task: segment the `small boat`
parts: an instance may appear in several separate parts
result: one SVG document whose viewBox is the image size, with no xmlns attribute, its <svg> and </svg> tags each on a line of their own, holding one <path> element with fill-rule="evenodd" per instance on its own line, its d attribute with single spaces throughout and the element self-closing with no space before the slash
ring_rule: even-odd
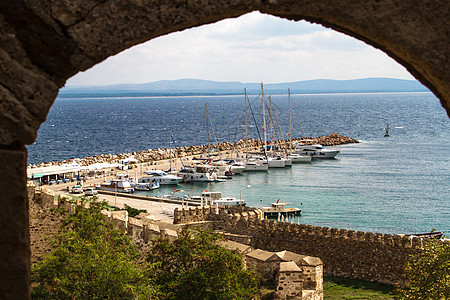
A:
<svg viewBox="0 0 450 300">
<path fill-rule="evenodd" d="M 222 197 L 222 193 L 220 192 L 210 192 L 204 191 L 201 196 L 202 197 L 191 197 L 192 201 L 202 202 L 206 205 L 217 205 L 226 207 L 229 206 L 244 206 L 246 205 L 246 201 L 242 199 L 239 199 L 235 197 Z M 200 201 L 197 200 L 200 199 Z"/>
<path fill-rule="evenodd" d="M 102 190 L 114 192 L 130 193 L 134 193 L 134 188 L 131 187 L 130 182 L 126 180 L 115 179 L 108 182 L 104 182 L 100 184 L 101 185 L 97 187 L 97 189 Z"/>
<path fill-rule="evenodd" d="M 221 197 L 220 199 L 212 201 L 214 206 L 216 204 L 220 206 L 226 206 L 224 207 L 231 206 L 244 206 L 246 205 L 246 201 L 242 199 L 239 199 L 235 197 Z"/>
<path fill-rule="evenodd" d="M 155 182 L 147 182 L 145 183 L 141 182 L 137 183 L 132 187 L 136 190 L 141 191 L 147 191 L 156 189 L 160 188 L 160 183 L 157 181 L 153 181 Z"/>
<path fill-rule="evenodd" d="M 181 189 L 174 188 L 172 192 L 169 194 L 163 195 L 162 198 L 164 198 L 174 200 L 181 200 L 185 198 L 186 197 L 185 195 L 183 196 L 179 194 L 177 194 L 185 191 Z"/>
<path fill-rule="evenodd" d="M 292 160 L 293 163 L 310 163 L 313 157 L 305 155 L 300 155 L 296 153 L 291 153 L 287 156 Z"/>
<path fill-rule="evenodd" d="M 340 150 L 336 149 L 332 149 L 334 150 L 324 148 L 322 145 L 318 144 L 309 145 L 301 144 L 297 144 L 294 149 L 296 150 L 293 153 L 306 156 L 310 156 L 314 159 L 335 158 L 336 155 L 340 153 Z"/>
<path fill-rule="evenodd" d="M 402 235 L 400 236 L 418 237 L 428 238 L 437 239 L 441 239 L 444 234 L 444 232 L 440 231 L 441 232 L 436 231 L 432 231 L 434 232 L 422 233 L 408 234 Z"/>
<path fill-rule="evenodd" d="M 298 208 L 286 208 L 284 207 L 288 204 L 284 202 L 279 202 L 277 201 L 270 206 L 264 207 L 261 208 L 266 218 L 278 218 L 279 216 L 290 217 L 299 216 L 302 214 L 302 210 Z"/>
</svg>

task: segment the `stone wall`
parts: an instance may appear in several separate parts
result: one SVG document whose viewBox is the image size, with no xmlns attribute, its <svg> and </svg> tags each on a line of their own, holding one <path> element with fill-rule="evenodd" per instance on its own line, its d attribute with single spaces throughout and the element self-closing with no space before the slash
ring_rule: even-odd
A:
<svg viewBox="0 0 450 300">
<path fill-rule="evenodd" d="M 246 236 L 251 247 L 275 252 L 285 250 L 321 258 L 324 264 L 324 274 L 328 275 L 352 278 L 357 278 L 389 284 L 404 283 L 404 268 L 410 255 L 422 249 L 422 240 L 418 238 L 412 238 L 395 235 L 348 230 L 342 229 L 279 222 L 263 220 L 258 213 L 245 212 L 228 215 L 223 210 L 218 214 L 197 214 L 195 210 L 188 211 L 176 211 L 175 216 L 184 216 L 179 219 L 200 221 L 202 215 L 206 220 L 211 221 L 215 229 L 227 232 L 226 238 L 240 242 L 244 242 L 242 236 Z"/>
</svg>

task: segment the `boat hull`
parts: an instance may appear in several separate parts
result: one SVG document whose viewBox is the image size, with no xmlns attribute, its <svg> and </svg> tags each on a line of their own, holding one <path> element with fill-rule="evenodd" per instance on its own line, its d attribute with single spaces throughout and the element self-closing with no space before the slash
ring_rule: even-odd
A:
<svg viewBox="0 0 450 300">
<path fill-rule="evenodd" d="M 283 159 L 270 159 L 269 157 L 268 162 L 268 167 L 271 168 L 282 168 L 286 167 L 286 161 Z"/>
<path fill-rule="evenodd" d="M 293 163 L 310 163 L 312 159 L 312 157 L 311 156 L 301 155 L 292 155 L 294 156 L 289 156 Z"/>
</svg>

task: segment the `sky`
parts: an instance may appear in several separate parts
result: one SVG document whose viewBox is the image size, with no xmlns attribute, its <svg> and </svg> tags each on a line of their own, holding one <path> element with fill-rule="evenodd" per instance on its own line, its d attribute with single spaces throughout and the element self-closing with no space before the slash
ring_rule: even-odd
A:
<svg viewBox="0 0 450 300">
<path fill-rule="evenodd" d="M 314 79 L 336 79 L 341 80 L 374 77 L 386 77 L 404 79 L 414 79 L 406 69 L 382 52 L 363 42 L 319 25 L 301 21 L 295 22 L 257 12 L 253 12 L 237 18 L 223 20 L 219 22 L 165 35 L 128 49 L 83 72 L 78 73 L 67 81 L 66 86 L 91 85 L 109 85 L 123 83 L 141 83 L 188 78 L 218 81 L 235 81 L 247 83 L 263 82 L 268 83 L 291 82 Z"/>
</svg>

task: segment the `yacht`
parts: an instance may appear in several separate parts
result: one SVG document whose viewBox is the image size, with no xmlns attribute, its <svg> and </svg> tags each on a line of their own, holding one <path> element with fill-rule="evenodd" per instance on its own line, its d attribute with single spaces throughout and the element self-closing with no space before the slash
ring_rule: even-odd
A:
<svg viewBox="0 0 450 300">
<path fill-rule="evenodd" d="M 243 163 L 234 161 L 230 165 L 230 169 L 232 173 L 237 174 L 241 174 L 246 168 L 244 164 Z"/>
<path fill-rule="evenodd" d="M 178 176 L 172 175 L 160 170 L 147 170 L 143 173 L 149 176 L 142 177 L 139 181 L 139 183 L 147 183 L 156 180 L 162 185 L 173 185 L 177 184 L 182 181 L 183 178 Z"/>
<path fill-rule="evenodd" d="M 253 158 L 250 158 L 246 160 L 244 164 L 245 170 L 246 172 L 251 171 L 267 171 L 268 169 L 268 165 L 267 161 L 261 160 L 257 160 Z"/>
<path fill-rule="evenodd" d="M 134 188 L 132 188 L 129 181 L 128 180 L 114 179 L 109 182 L 104 182 L 100 184 L 101 185 L 97 187 L 97 189 L 102 190 L 114 192 L 130 193 L 134 193 Z"/>
<path fill-rule="evenodd" d="M 178 172 L 177 176 L 181 177 L 183 182 L 213 182 L 218 180 L 217 175 L 215 172 L 213 167 L 208 165 L 202 164 L 198 165 L 194 166 L 196 167 L 186 167 Z"/>
<path fill-rule="evenodd" d="M 301 155 L 311 156 L 311 157 L 315 159 L 330 158 L 335 158 L 335 157 L 340 151 L 341 150 L 333 149 L 334 150 L 324 148 L 323 146 L 319 144 L 308 145 L 300 144 L 296 144 L 294 150 L 293 154 L 294 153 Z"/>
<path fill-rule="evenodd" d="M 207 205 L 209 204 L 223 206 L 244 206 L 246 205 L 246 201 L 242 199 L 238 199 L 235 197 L 222 197 L 222 193 L 220 192 L 209 192 L 205 191 L 206 192 L 203 192 L 201 198 L 202 196 L 203 203 Z"/>
<path fill-rule="evenodd" d="M 233 175 L 236 174 L 231 171 L 231 167 L 227 162 L 222 160 L 217 160 L 219 161 L 214 161 L 209 165 L 212 165 L 214 169 L 218 176 L 224 177 L 228 177 Z"/>
<path fill-rule="evenodd" d="M 286 159 L 283 158 L 279 156 L 275 156 L 277 157 L 268 157 L 268 167 L 271 168 L 282 168 L 286 167 Z"/>
</svg>

